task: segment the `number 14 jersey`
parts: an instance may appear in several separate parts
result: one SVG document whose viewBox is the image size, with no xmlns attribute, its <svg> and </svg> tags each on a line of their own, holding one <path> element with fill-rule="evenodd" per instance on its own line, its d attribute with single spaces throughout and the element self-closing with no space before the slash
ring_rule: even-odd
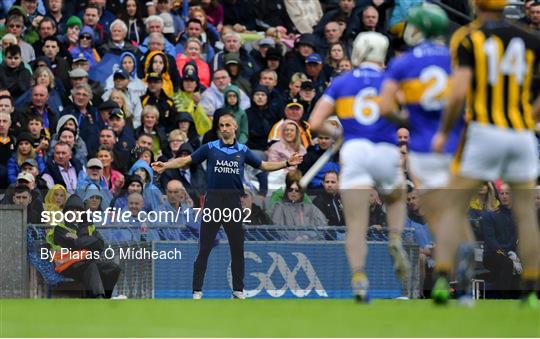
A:
<svg viewBox="0 0 540 339">
<path fill-rule="evenodd" d="M 534 100 L 531 90 L 534 75 L 540 71 L 540 39 L 531 32 L 514 23 L 503 20 L 484 22 L 476 21 L 467 26 L 461 28 L 454 33 L 450 44 L 454 66 L 470 68 L 473 74 L 471 86 L 468 96 L 466 120 L 486 125 L 494 125 L 500 128 L 521 131 L 534 129 L 535 125 L 532 104 Z"/>
</svg>

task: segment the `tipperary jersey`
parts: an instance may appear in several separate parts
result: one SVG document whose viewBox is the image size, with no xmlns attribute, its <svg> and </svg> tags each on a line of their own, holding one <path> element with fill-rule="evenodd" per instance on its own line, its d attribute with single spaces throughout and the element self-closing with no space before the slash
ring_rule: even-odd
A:
<svg viewBox="0 0 540 339">
<path fill-rule="evenodd" d="M 396 144 L 396 126 L 380 116 L 380 112 L 376 101 L 379 93 L 384 74 L 382 68 L 372 64 L 365 64 L 360 67 L 352 70 L 334 79 L 325 92 L 322 99 L 335 104 L 336 113 L 343 127 L 344 141 L 355 139 L 367 139 L 375 143 L 384 142 Z"/>
<path fill-rule="evenodd" d="M 440 121 L 445 108 L 449 87 L 449 78 L 451 71 L 451 59 L 449 50 L 445 45 L 432 42 L 423 42 L 402 55 L 391 61 L 385 75 L 385 79 L 394 80 L 399 84 L 399 88 L 403 95 L 404 105 L 409 115 L 410 149 L 415 152 L 427 153 L 431 151 L 432 138 L 439 128 Z M 446 152 L 454 152 L 457 146 L 462 123 L 453 129 L 446 146 Z"/>
</svg>

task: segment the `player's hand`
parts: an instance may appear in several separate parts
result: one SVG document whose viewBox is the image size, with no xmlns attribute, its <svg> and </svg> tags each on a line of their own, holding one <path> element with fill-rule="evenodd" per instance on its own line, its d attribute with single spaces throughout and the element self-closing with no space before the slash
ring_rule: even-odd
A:
<svg viewBox="0 0 540 339">
<path fill-rule="evenodd" d="M 298 153 L 295 153 L 291 155 L 291 156 L 288 160 L 288 161 L 291 166 L 295 166 L 301 164 L 303 160 L 303 155 L 302 155 Z"/>
<path fill-rule="evenodd" d="M 164 172 L 167 168 L 167 167 L 166 163 L 158 161 L 159 162 L 155 162 L 151 165 L 153 170 L 160 174 Z"/>
<path fill-rule="evenodd" d="M 433 138 L 432 143 L 432 148 L 433 152 L 438 153 L 443 153 L 447 140 L 448 136 L 445 134 L 441 132 L 437 132 Z"/>
</svg>

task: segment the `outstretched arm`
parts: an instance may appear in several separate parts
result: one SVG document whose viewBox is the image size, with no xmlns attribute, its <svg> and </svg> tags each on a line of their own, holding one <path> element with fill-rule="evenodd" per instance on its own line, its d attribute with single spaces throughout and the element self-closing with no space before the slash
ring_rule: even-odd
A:
<svg viewBox="0 0 540 339">
<path fill-rule="evenodd" d="M 187 165 L 191 164 L 192 159 L 191 156 L 184 156 L 186 157 L 181 157 L 169 160 L 170 161 L 164 162 L 156 162 L 152 163 L 152 167 L 155 171 L 159 173 L 163 173 L 166 170 L 170 169 L 181 168 Z"/>
<path fill-rule="evenodd" d="M 295 166 L 300 164 L 303 160 L 303 156 L 298 153 L 294 153 L 287 161 L 281 161 L 271 162 L 263 161 L 261 164 L 260 169 L 264 171 L 274 171 L 291 166 Z"/>
</svg>

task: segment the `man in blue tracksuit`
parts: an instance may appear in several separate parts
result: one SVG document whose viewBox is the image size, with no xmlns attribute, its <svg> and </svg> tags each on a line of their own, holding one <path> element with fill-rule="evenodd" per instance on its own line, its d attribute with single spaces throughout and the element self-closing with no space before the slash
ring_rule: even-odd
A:
<svg viewBox="0 0 540 339">
<path fill-rule="evenodd" d="M 233 298 L 243 299 L 244 257 L 244 240 L 242 224 L 242 218 L 237 218 L 241 211 L 240 196 L 244 193 L 243 186 L 244 163 L 264 171 L 273 171 L 300 164 L 304 158 L 295 152 L 287 161 L 273 162 L 262 161 L 246 146 L 237 142 L 235 138 L 237 126 L 235 116 L 231 113 L 225 113 L 219 117 L 219 125 L 220 139 L 206 144 L 202 146 L 190 156 L 173 159 L 165 163 L 157 162 L 152 165 L 154 169 L 160 173 L 168 169 L 182 168 L 193 163 L 197 164 L 207 160 L 207 192 L 204 207 L 201 213 L 203 220 L 200 231 L 199 252 L 194 264 L 193 285 L 193 299 L 202 299 L 202 289 L 207 263 L 218 229 L 223 225 L 229 241 L 232 262 L 231 267 L 233 279 Z M 213 213 L 217 209 L 220 213 Z M 226 216 L 233 216 L 232 220 Z"/>
</svg>

